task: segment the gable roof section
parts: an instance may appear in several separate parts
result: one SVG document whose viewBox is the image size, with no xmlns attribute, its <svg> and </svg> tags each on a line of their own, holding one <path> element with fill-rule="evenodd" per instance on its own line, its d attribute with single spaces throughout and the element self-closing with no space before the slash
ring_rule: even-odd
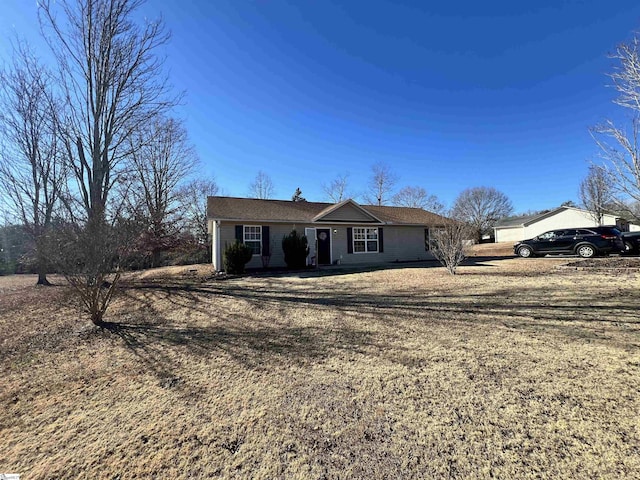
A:
<svg viewBox="0 0 640 480">
<path fill-rule="evenodd" d="M 315 222 L 320 222 L 324 221 L 329 222 L 346 222 L 385 223 L 379 219 L 350 198 L 339 203 L 331 205 L 320 212 L 312 219 Z"/>
<path fill-rule="evenodd" d="M 337 221 L 328 219 L 323 222 L 323 218 L 347 205 L 360 210 L 374 221 L 355 220 L 351 223 L 373 223 L 393 225 L 424 225 L 431 226 L 442 225 L 447 219 L 439 215 L 417 208 L 381 206 L 361 205 L 352 200 L 346 200 L 337 204 L 318 202 L 293 202 L 289 200 L 266 200 L 230 197 L 207 197 L 207 218 L 214 220 L 283 223 L 324 223 Z M 347 223 L 348 219 L 342 222 Z"/>
</svg>

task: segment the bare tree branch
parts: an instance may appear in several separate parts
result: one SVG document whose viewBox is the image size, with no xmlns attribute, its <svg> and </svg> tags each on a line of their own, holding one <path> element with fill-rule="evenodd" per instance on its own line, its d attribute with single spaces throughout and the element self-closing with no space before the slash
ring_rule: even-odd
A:
<svg viewBox="0 0 640 480">
<path fill-rule="evenodd" d="M 130 140 L 134 131 L 150 122 L 175 104 L 177 99 L 169 97 L 166 79 L 162 74 L 162 62 L 153 54 L 157 48 L 168 41 L 169 35 L 164 33 L 161 21 L 153 22 L 140 29 L 131 19 L 134 11 L 144 2 L 139 0 L 44 0 L 39 6 L 41 24 L 60 68 L 60 80 L 67 104 L 66 114 L 60 123 L 64 128 L 61 133 L 66 146 L 67 160 L 75 175 L 87 218 L 96 217 L 98 221 L 102 221 L 106 211 L 108 195 L 117 175 L 121 160 L 130 155 L 132 146 Z"/>
<path fill-rule="evenodd" d="M 129 140 L 131 144 L 131 170 L 135 179 L 127 199 L 133 202 L 133 206 L 139 208 L 146 225 L 142 245 L 151 257 L 151 267 L 159 266 L 161 252 L 169 249 L 177 243 L 181 220 L 180 193 L 179 185 L 194 171 L 198 161 L 194 148 L 190 145 L 185 127 L 178 121 L 171 118 L 158 118 L 152 124 L 139 127 Z"/>
<path fill-rule="evenodd" d="M 377 205 L 388 205 L 392 193 L 398 178 L 396 174 L 392 172 L 388 165 L 381 163 L 375 163 L 372 168 L 372 172 L 368 186 L 368 191 L 364 194 L 364 199 L 368 204 Z"/>
<path fill-rule="evenodd" d="M 602 225 L 603 221 L 604 215 L 611 206 L 612 201 L 614 200 L 612 189 L 611 177 L 603 167 L 595 165 L 590 165 L 588 175 L 581 183 L 579 189 L 580 198 L 584 208 L 588 210 L 593 219 L 598 225 Z"/>
<path fill-rule="evenodd" d="M 397 206 L 402 206 L 406 207 L 419 208 L 436 213 L 442 214 L 444 210 L 444 206 L 435 195 L 429 195 L 424 188 L 416 186 L 407 186 L 400 190 L 392 199 L 392 203 Z"/>
<path fill-rule="evenodd" d="M 347 199 L 349 195 L 347 192 L 348 182 L 348 173 L 339 175 L 329 183 L 322 186 L 324 192 L 328 199 L 335 203 L 338 203 L 342 201 Z"/>
<path fill-rule="evenodd" d="M 182 187 L 180 196 L 181 204 L 181 209 L 185 218 L 188 230 L 196 237 L 197 241 L 200 245 L 205 245 L 209 250 L 211 246 L 208 240 L 207 219 L 207 198 L 210 196 L 215 196 L 219 194 L 219 188 L 215 179 L 200 179 L 194 180 Z"/>
<path fill-rule="evenodd" d="M 592 129 L 592 135 L 600 149 L 600 156 L 604 162 L 602 168 L 611 186 L 612 196 L 616 197 L 616 203 L 618 207 L 628 205 L 629 203 L 640 202 L 640 152 L 639 147 L 640 117 L 636 117 L 632 120 L 631 131 L 628 133 L 624 130 L 615 126 L 610 120 Z M 633 214 L 631 210 L 626 207 L 627 212 Z"/>
<path fill-rule="evenodd" d="M 613 81 L 613 85 L 619 94 L 618 98 L 613 101 L 617 104 L 635 111 L 640 111 L 640 40 L 636 34 L 629 43 L 621 43 L 610 57 L 618 63 L 613 72 L 609 76 Z"/>
<path fill-rule="evenodd" d="M 640 159 L 638 138 L 640 121 L 640 40 L 637 33 L 630 42 L 620 44 L 610 57 L 616 61 L 617 65 L 609 76 L 613 81 L 613 86 L 620 95 L 614 100 L 616 104 L 629 109 L 633 112 L 630 131 L 626 131 L 609 120 L 591 129 L 592 135 L 600 149 L 600 155 L 603 160 L 602 171 L 608 178 L 617 208 L 631 217 L 640 220 L 636 211 L 632 206 L 640 203 Z"/>
</svg>

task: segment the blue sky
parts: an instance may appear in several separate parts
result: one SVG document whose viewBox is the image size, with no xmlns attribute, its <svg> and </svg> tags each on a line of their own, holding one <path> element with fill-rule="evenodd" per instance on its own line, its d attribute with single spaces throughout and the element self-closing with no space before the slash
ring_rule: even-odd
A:
<svg viewBox="0 0 640 480">
<path fill-rule="evenodd" d="M 567 200 L 578 201 L 578 186 L 597 150 L 587 128 L 618 113 L 606 75 L 614 65 L 606 55 L 640 26 L 640 4 L 636 1 L 457 1 L 447 2 L 319 1 L 190 1 L 149 0 L 140 13 L 153 19 L 161 13 L 173 38 L 165 49 L 167 70 L 176 89 L 186 91 L 185 103 L 177 112 L 185 121 L 202 162 L 198 176 L 214 176 L 227 195 L 244 196 L 259 169 L 269 173 L 275 185 L 276 198 L 290 198 L 298 186 L 308 200 L 325 201 L 321 186 L 340 174 L 349 173 L 351 192 L 364 192 L 373 163 L 386 162 L 399 177 L 398 186 L 420 185 L 449 206 L 463 188 L 491 185 L 508 195 L 518 212 L 554 207 Z M 0 12 L 0 56 L 7 57 L 7 39 L 15 30 L 39 47 L 35 0 L 3 0 Z"/>
</svg>

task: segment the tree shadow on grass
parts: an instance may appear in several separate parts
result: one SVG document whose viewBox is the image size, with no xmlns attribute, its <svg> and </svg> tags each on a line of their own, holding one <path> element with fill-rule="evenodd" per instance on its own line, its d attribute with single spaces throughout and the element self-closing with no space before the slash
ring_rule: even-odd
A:
<svg viewBox="0 0 640 480">
<path fill-rule="evenodd" d="M 392 340 L 402 341 L 403 335 L 410 335 L 417 328 L 428 331 L 429 326 L 450 324 L 452 328 L 488 326 L 534 334 L 551 333 L 571 341 L 612 342 L 610 332 L 619 331 L 624 335 L 615 335 L 615 340 L 622 348 L 637 346 L 640 336 L 640 297 L 617 298 L 596 289 L 587 296 L 582 291 L 568 292 L 544 286 L 523 286 L 514 280 L 512 287 L 473 293 L 463 288 L 436 293 L 405 291 L 390 288 L 388 292 L 337 286 L 331 282 L 287 282 L 287 277 L 269 278 L 203 283 L 146 283 L 129 284 L 122 292 L 127 303 L 139 318 L 114 324 L 110 329 L 161 378 L 171 376 L 174 369 L 169 352 L 184 349 L 191 355 L 210 356 L 225 355 L 247 368 L 267 369 L 279 364 L 308 364 L 331 356 L 355 353 L 375 355 L 381 350 L 378 346 Z M 167 311 L 174 311 L 188 320 L 173 323 L 166 317 Z M 217 299 L 231 300 L 231 305 L 241 306 L 244 316 L 238 314 Z M 307 317 L 297 325 L 290 324 L 287 319 L 293 314 Z M 312 321 L 321 315 L 332 319 L 316 325 Z M 197 314 L 199 325 L 191 325 L 190 314 Z M 353 328 L 354 322 L 362 322 L 361 327 Z"/>
<path fill-rule="evenodd" d="M 576 291 L 574 296 L 564 296 L 554 299 L 555 292 L 544 286 L 534 288 L 530 286 L 524 287 L 514 282 L 513 287 L 493 290 L 482 293 L 470 293 L 463 288 L 442 293 L 427 293 L 389 290 L 390 294 L 362 290 L 327 287 L 323 288 L 315 284 L 303 288 L 291 289 L 285 281 L 265 279 L 252 288 L 245 285 L 231 282 L 195 285 L 144 285 L 132 286 L 126 293 L 131 302 L 142 302 L 151 309 L 159 299 L 168 301 L 175 306 L 208 314 L 213 313 L 210 303 L 204 301 L 213 298 L 226 298 L 246 301 L 257 309 L 281 307 L 308 307 L 311 313 L 317 307 L 335 307 L 341 312 L 349 311 L 393 317 L 395 312 L 402 313 L 403 318 L 420 318 L 430 312 L 460 314 L 459 320 L 463 320 L 466 314 L 508 314 L 513 318 L 524 316 L 528 318 L 566 322 L 595 322 L 612 323 L 629 322 L 640 323 L 640 298 L 630 298 L 618 303 L 605 292 L 598 296 L 585 297 L 583 293 Z M 217 314 L 227 316 L 226 312 L 217 310 Z M 616 315 L 605 315 L 614 311 Z"/>
<path fill-rule="evenodd" d="M 154 317 L 153 323 L 145 320 L 107 323 L 104 328 L 121 339 L 126 347 L 158 378 L 162 386 L 173 386 L 172 382 L 180 382 L 181 360 L 191 361 L 192 357 L 213 358 L 223 355 L 245 368 L 269 370 L 278 365 L 298 365 L 321 361 L 334 355 L 364 351 L 372 344 L 369 332 L 336 326 L 329 329 L 309 326 L 299 327 L 248 325 L 246 321 L 230 316 L 223 326 L 203 326 L 175 325 L 152 313 Z"/>
</svg>

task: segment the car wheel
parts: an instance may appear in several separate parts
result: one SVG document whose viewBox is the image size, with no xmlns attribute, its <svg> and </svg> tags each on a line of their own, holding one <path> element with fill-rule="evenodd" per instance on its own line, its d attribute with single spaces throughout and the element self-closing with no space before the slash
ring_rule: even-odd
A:
<svg viewBox="0 0 640 480">
<path fill-rule="evenodd" d="M 530 247 L 526 246 L 523 246 L 518 249 L 518 255 L 523 258 L 529 258 L 534 256 L 533 251 Z"/>
<path fill-rule="evenodd" d="M 624 253 L 630 254 L 633 250 L 633 245 L 629 242 L 624 242 Z"/>
<path fill-rule="evenodd" d="M 586 245 L 581 245 L 578 247 L 576 252 L 580 257 L 585 258 L 591 258 L 595 256 L 596 252 L 595 248 L 591 245 L 588 245 L 584 244 Z"/>
</svg>

